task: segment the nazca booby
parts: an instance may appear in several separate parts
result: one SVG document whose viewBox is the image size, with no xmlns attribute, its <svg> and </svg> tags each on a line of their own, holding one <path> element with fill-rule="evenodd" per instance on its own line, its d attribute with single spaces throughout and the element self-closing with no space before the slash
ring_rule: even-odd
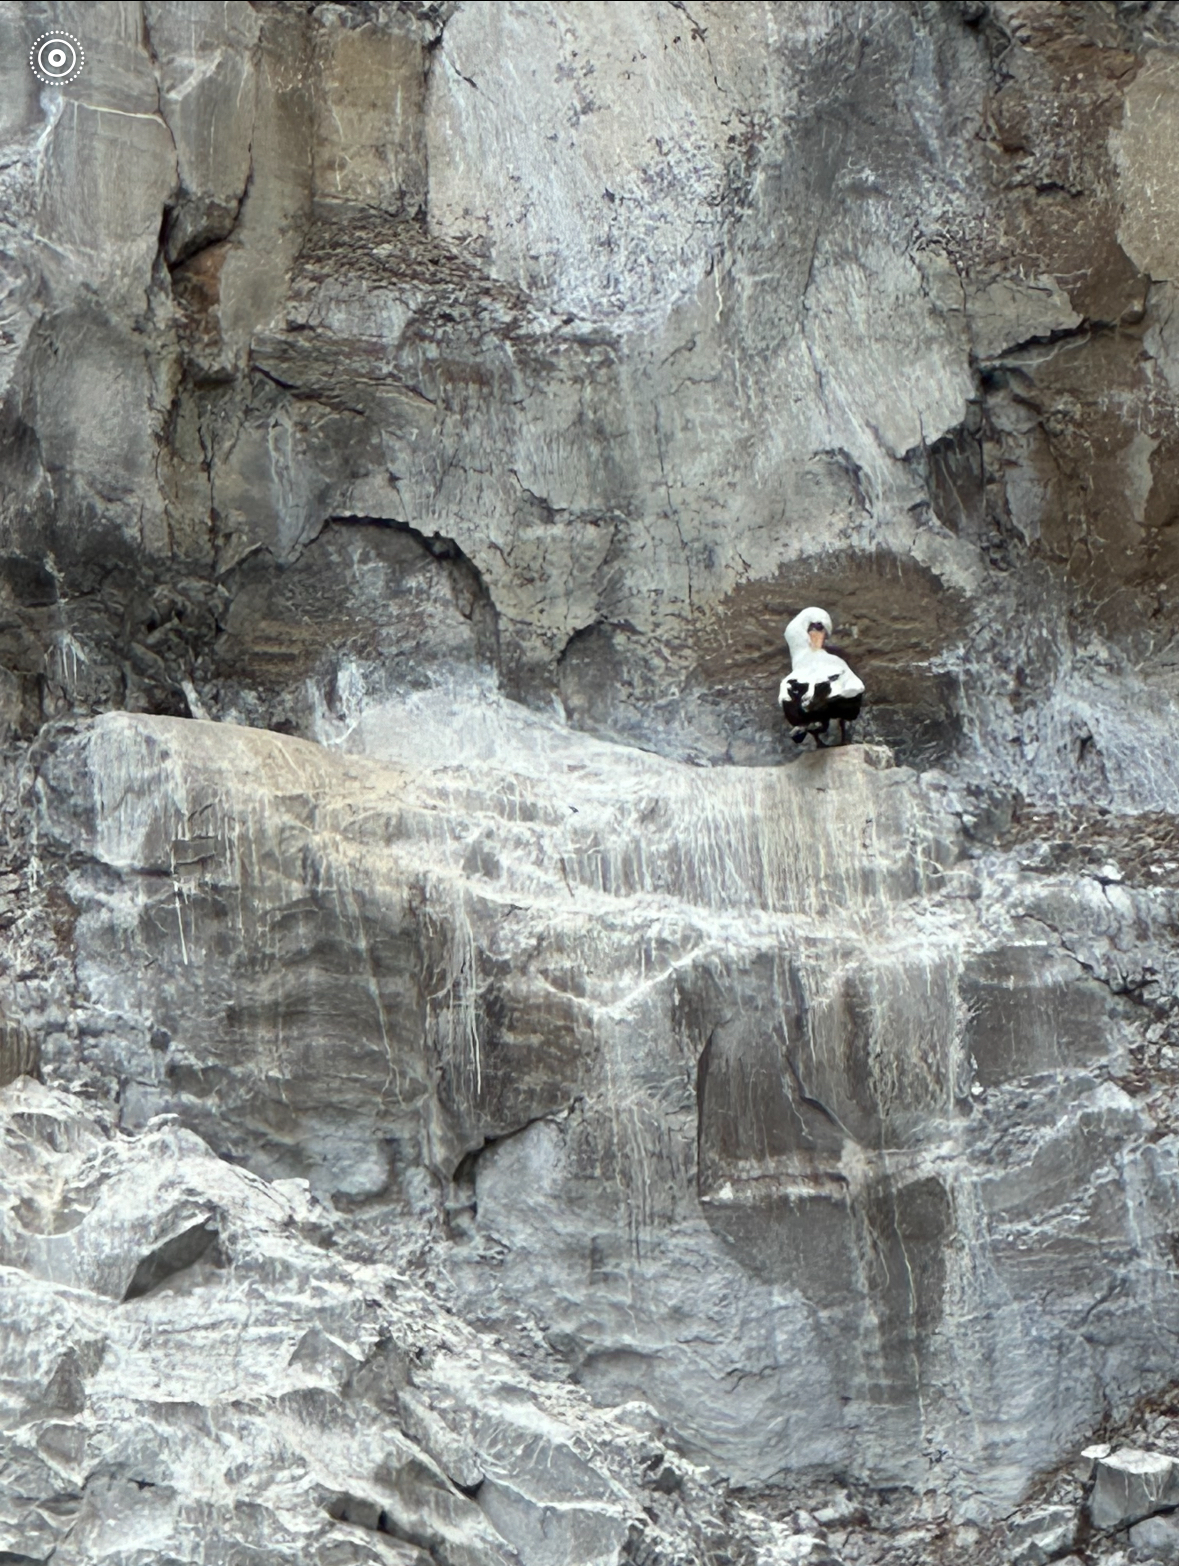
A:
<svg viewBox="0 0 1179 1566">
<path fill-rule="evenodd" d="M 864 686 L 842 657 L 824 648 L 825 638 L 831 634 L 832 622 L 826 611 L 813 606 L 803 610 L 790 621 L 784 633 L 791 657 L 791 672 L 780 684 L 779 701 L 795 742 L 801 744 L 808 733 L 813 733 L 818 747 L 824 744 L 821 735 L 826 733 L 831 719 L 839 719 L 841 743 L 848 741 L 848 727 L 860 713 Z"/>
</svg>

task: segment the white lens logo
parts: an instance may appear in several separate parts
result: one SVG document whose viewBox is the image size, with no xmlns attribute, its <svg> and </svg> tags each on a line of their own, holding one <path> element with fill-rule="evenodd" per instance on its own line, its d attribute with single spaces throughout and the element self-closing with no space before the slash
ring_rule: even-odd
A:
<svg viewBox="0 0 1179 1566">
<path fill-rule="evenodd" d="M 85 62 L 83 49 L 79 40 L 69 33 L 56 32 L 42 35 L 35 40 L 29 52 L 30 67 L 37 78 L 44 83 L 51 85 L 63 85 L 74 80 L 80 75 Z"/>
</svg>

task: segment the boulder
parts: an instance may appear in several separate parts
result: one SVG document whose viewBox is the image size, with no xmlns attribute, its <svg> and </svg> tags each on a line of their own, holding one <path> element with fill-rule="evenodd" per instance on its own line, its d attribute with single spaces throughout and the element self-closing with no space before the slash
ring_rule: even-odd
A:
<svg viewBox="0 0 1179 1566">
<path fill-rule="evenodd" d="M 1171 1566 L 1179 1561 L 1179 1514 L 1152 1515 L 1130 1528 L 1130 1542 L 1135 1550 L 1164 1566 Z"/>
<path fill-rule="evenodd" d="M 1097 1460 L 1094 1488 L 1089 1503 L 1090 1517 L 1095 1527 L 1106 1531 L 1121 1528 L 1179 1503 L 1179 1467 L 1173 1458 L 1158 1452 L 1121 1448 Z"/>
<path fill-rule="evenodd" d="M 1041 1509 L 1012 1525 L 1009 1534 L 1009 1542 L 1012 1548 L 1011 1560 L 1012 1566 L 1044 1566 L 1048 1562 L 1057 1560 L 1072 1547 L 1076 1535 L 1078 1518 L 1075 1508 L 1061 1505 L 1053 1505 Z"/>
</svg>

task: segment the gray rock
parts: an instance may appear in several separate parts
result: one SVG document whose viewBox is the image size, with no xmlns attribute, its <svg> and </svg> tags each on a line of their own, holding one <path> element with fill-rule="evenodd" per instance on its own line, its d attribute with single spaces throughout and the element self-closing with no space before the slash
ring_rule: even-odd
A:
<svg viewBox="0 0 1179 1566">
<path fill-rule="evenodd" d="M 432 1253 L 464 1309 L 527 1352 L 540 1333 L 599 1402 L 651 1401 L 687 1442 L 737 1479 L 765 1482 L 805 1440 L 814 1464 L 835 1469 L 871 1451 L 874 1473 L 915 1481 L 916 1411 L 953 1451 L 971 1451 L 987 1406 L 1000 1427 L 980 1488 L 992 1505 L 1012 1499 L 1062 1430 L 1092 1423 L 1101 1389 L 1153 1353 L 1160 1310 L 1174 1309 L 1158 1274 L 1152 1308 L 1094 1304 L 1093 1235 L 1105 1239 L 1101 1294 L 1154 1277 L 1129 1240 L 1172 1221 L 1171 1152 L 1149 1141 L 1140 1109 L 1098 1069 L 1122 1048 L 1123 1008 L 1048 942 L 1011 946 L 1025 904 L 1019 882 L 1002 882 L 1014 914 L 979 919 L 977 889 L 936 791 L 866 747 L 811 756 L 789 769 L 695 769 L 593 740 L 492 696 L 438 689 L 371 709 L 340 752 L 233 726 L 111 715 L 62 743 L 42 767 L 42 841 L 68 855 L 84 1036 L 54 1056 L 53 1071 L 98 1085 L 119 1062 L 126 1125 L 169 1111 L 270 1178 L 307 1177 L 321 1196 L 378 1224 L 437 1212 L 421 1169 L 445 1192 L 452 1240 Z M 1043 1040 L 1003 1066 L 1007 1083 L 1038 1070 L 1036 1090 L 966 1110 L 971 1068 L 959 1044 L 998 1026 L 1004 964 Z M 482 1482 L 507 1532 L 520 1474 L 465 1456 L 471 1434 L 418 1422 L 416 1437 L 459 1484 Z M 1059 1354 L 1074 1368 L 1049 1401 L 1036 1391 Z M 614 1537 L 591 1500 L 580 1540 Z M 1035 897 L 1073 895 L 1066 880 L 1036 883 Z M 1082 929 L 1090 904 L 1073 901 L 1059 917 Z M 773 1345 L 793 1333 L 808 1352 L 782 1357 Z M 1013 1345 L 1015 1309 L 1038 1322 Z M 1088 1031 L 1073 1028 L 1069 985 Z M 1073 1323 L 1088 1323 L 1083 1360 Z"/>
<path fill-rule="evenodd" d="M 1179 1504 L 1179 1470 L 1174 1459 L 1162 1453 L 1120 1447 L 1104 1458 L 1097 1459 L 1093 1491 L 1088 1505 L 1094 1527 L 1105 1530 L 1113 1530 Z"/>
<path fill-rule="evenodd" d="M 831 1549 L 826 1539 L 820 1535 L 799 1533 L 784 1542 L 775 1553 L 774 1560 L 782 1562 L 782 1566 L 841 1566 L 840 1558 Z"/>
<path fill-rule="evenodd" d="M 1108 1456 L 1112 1450 L 1112 1446 L 1107 1443 L 1098 1443 L 1087 1447 L 1083 1449 L 1072 1468 L 1073 1475 L 1083 1483 L 1087 1483 L 1093 1478 L 1096 1462 L 1100 1459 Z"/>
<path fill-rule="evenodd" d="M 29 7 L 0 7 L 0 1081 L 15 1081 L 0 1246 L 11 1306 L 1 1550 L 40 1560 L 436 1560 L 777 1561 L 823 1545 L 779 1520 L 836 1482 L 878 1498 L 900 1553 L 934 1558 L 933 1517 L 991 1527 L 1098 1427 L 1174 1381 L 1179 740 L 1175 696 L 1179 209 L 1165 174 L 1178 120 L 1175 7 L 982 4 L 256 6 L 232 3 L 64 8 L 88 56 L 78 81 L 44 91 L 27 69 Z M 773 703 L 789 609 L 827 603 L 869 692 L 861 748 L 797 757 Z"/>
<path fill-rule="evenodd" d="M 1164 1566 L 1173 1566 L 1179 1559 L 1179 1520 L 1174 1513 L 1147 1517 L 1130 1528 L 1129 1535 L 1131 1544 L 1141 1555 L 1158 1561 Z"/>
<path fill-rule="evenodd" d="M 1064 1506 L 1049 1506 L 1020 1519 L 1009 1528 L 1009 1544 L 1011 1551 L 1011 1566 L 1045 1566 L 1045 1563 L 1057 1560 L 1069 1552 L 1075 1541 L 1079 1519 L 1075 1508 Z"/>
<path fill-rule="evenodd" d="M 614 1560 L 636 1509 L 640 1446 L 569 1388 L 545 1388 L 389 1268 L 347 1261 L 298 1237 L 286 1197 L 274 1187 L 217 1159 L 192 1133 L 160 1121 L 133 1138 L 107 1132 L 70 1097 L 26 1080 L 0 1091 L 0 1132 L 7 1150 L 4 1201 L 0 1216 L 6 1309 L 20 1326 L 5 1335 L 2 1359 L 7 1460 L 0 1481 L 0 1550 L 22 1558 L 60 1557 L 71 1565 L 203 1553 L 205 1559 L 243 1559 L 260 1548 L 275 1562 L 442 1560 L 463 1566 L 557 1559 Z M 202 1270 L 180 1257 L 152 1289 L 122 1301 L 111 1281 L 129 1275 L 162 1232 L 174 1232 L 193 1210 L 215 1211 L 224 1253 L 217 1267 Z M 414 1388 L 389 1404 L 361 1363 L 388 1358 L 393 1342 L 414 1366 Z M 477 1500 L 458 1489 L 423 1444 L 461 1424 L 466 1441 L 451 1433 Z"/>
<path fill-rule="evenodd" d="M 258 555 L 290 563 L 335 516 L 399 523 L 452 541 L 480 574 L 499 615 L 501 672 L 513 693 L 556 695 L 585 727 L 698 759 L 771 762 L 784 754 L 765 665 L 788 596 L 835 595 L 876 698 L 867 721 L 911 756 L 948 758 L 960 737 L 1012 788 L 1026 775 L 1051 795 L 1162 803 L 1168 773 L 1139 756 L 1147 730 L 1166 745 L 1166 693 L 1147 680 L 1129 705 L 1102 670 L 1143 627 L 1152 449 L 1140 421 L 1103 407 L 1133 519 L 1125 540 L 1105 537 L 1091 568 L 1061 547 L 1062 518 L 1105 506 L 1102 477 L 1072 493 L 1050 455 L 1109 379 L 1078 323 L 1146 311 L 1145 262 L 1116 261 L 1111 212 L 1122 212 L 1142 256 L 1170 253 L 1122 184 L 1148 189 L 1142 92 L 1126 78 L 1097 104 L 1082 74 L 1069 89 L 1107 125 L 1110 152 L 1093 152 L 1086 108 L 1011 158 L 1055 188 L 1086 192 L 1068 227 L 1108 258 L 1079 284 L 1031 176 L 1002 179 L 971 128 L 990 123 L 986 30 L 950 8 L 926 31 L 898 5 L 722 12 L 715 28 L 639 3 L 620 18 L 559 5 L 551 27 L 532 11 L 329 13 L 151 4 L 124 29 L 93 18 L 88 67 L 51 125 L 18 47 L 4 53 L 8 185 L 14 225 L 4 374 L 37 424 L 37 457 L 12 456 L 5 480 L 15 528 L 38 559 L 51 532 L 67 575 L 85 554 L 87 506 L 124 550 L 178 581 Z M 1114 47 L 1083 10 L 1042 33 L 1015 27 L 1002 133 L 1015 141 L 1050 112 L 1053 50 Z M 1011 652 L 962 651 L 968 619 L 982 636 L 1027 613 L 1038 628 L 1018 662 L 1018 712 L 1011 712 Z M 1098 627 L 1107 647 L 1069 642 L 1068 589 L 1098 589 L 1105 569 L 1118 584 Z M 85 685 L 102 662 L 81 578 L 64 597 Z M 1057 420 L 1027 420 L 997 373 L 977 386 L 971 354 L 1027 379 Z M 996 227 L 1035 235 L 1026 257 L 950 240 Z M 1118 48 L 1156 53 L 1166 25 L 1121 15 Z M 1171 360 L 1165 284 L 1150 313 L 1163 401 Z M 1118 341 L 1126 409 L 1148 394 L 1132 379 L 1132 340 Z M 135 687 L 166 638 L 127 658 Z M 33 327 L 45 320 L 71 353 L 46 353 Z M 855 72 L 862 36 L 870 38 L 880 77 Z M 200 703 L 217 712 L 219 680 L 200 668 Z M 1080 773 L 1071 757 L 1086 732 L 1094 764 Z M 517 115 L 520 60 L 533 113 Z M 67 705 L 80 695 L 77 667 L 59 688 Z M 1142 81 L 1167 81 L 1165 47 Z M 174 699 L 193 669 L 177 666 L 166 685 Z M 926 129 L 915 153 L 909 109 Z M 736 363 L 747 394 L 729 395 Z"/>
</svg>

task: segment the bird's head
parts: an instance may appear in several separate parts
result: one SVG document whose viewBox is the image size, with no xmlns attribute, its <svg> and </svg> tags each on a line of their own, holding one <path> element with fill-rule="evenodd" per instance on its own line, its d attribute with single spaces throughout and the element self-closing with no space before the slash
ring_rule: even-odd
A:
<svg viewBox="0 0 1179 1566">
<path fill-rule="evenodd" d="M 831 635 L 832 623 L 830 615 L 823 609 L 813 606 L 803 610 L 792 619 L 785 629 L 785 638 L 793 658 L 797 659 L 809 651 L 821 649 L 827 636 Z"/>
</svg>

